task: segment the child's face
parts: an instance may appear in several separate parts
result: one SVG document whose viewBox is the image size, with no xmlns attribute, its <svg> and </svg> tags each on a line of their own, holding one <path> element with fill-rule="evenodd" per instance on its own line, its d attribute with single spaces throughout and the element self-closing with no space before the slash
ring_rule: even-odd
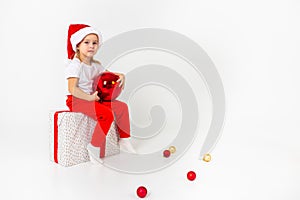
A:
<svg viewBox="0 0 300 200">
<path fill-rule="evenodd" d="M 85 57 L 87 58 L 91 58 L 96 54 L 99 47 L 99 41 L 97 35 L 93 34 L 90 34 L 86 36 L 78 46 L 79 51 L 80 55 Z"/>
</svg>

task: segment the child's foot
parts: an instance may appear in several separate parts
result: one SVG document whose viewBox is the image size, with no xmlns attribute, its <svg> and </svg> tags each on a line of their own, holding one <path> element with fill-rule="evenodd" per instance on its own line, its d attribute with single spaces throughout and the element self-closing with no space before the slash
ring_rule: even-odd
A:
<svg viewBox="0 0 300 200">
<path fill-rule="evenodd" d="M 103 160 L 100 157 L 100 147 L 95 147 L 89 143 L 87 146 L 87 148 L 89 155 L 91 163 L 96 164 L 103 164 Z"/>
<path fill-rule="evenodd" d="M 121 151 L 124 151 L 130 153 L 136 153 L 136 152 L 131 143 L 129 138 L 120 138 L 119 142 Z"/>
</svg>

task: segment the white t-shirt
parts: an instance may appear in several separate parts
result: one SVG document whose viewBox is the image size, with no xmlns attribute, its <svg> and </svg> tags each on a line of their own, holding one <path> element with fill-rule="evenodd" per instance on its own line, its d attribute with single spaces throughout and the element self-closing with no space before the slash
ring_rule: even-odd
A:
<svg viewBox="0 0 300 200">
<path fill-rule="evenodd" d="M 105 70 L 103 66 L 99 63 L 93 61 L 91 65 L 88 65 L 82 62 L 77 58 L 72 59 L 65 69 L 65 78 L 67 79 L 72 77 L 79 78 L 78 83 L 78 87 L 86 93 L 88 94 L 92 94 L 93 90 L 93 85 L 94 81 L 100 73 L 101 73 Z M 71 95 L 70 94 L 67 89 L 67 95 Z"/>
</svg>

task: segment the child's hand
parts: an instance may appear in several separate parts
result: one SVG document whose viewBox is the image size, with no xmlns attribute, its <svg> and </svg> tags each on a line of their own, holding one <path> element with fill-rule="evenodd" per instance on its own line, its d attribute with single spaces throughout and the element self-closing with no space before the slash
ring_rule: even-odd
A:
<svg viewBox="0 0 300 200">
<path fill-rule="evenodd" d="M 90 94 L 91 99 L 90 97 L 90 101 L 99 101 L 100 99 L 98 95 L 98 91 L 95 91 L 91 96 Z"/>
<path fill-rule="evenodd" d="M 116 81 L 119 82 L 119 88 L 120 86 L 123 90 L 124 89 L 125 83 L 125 78 L 124 74 L 118 73 L 114 73 L 119 76 L 119 79 Z"/>
</svg>

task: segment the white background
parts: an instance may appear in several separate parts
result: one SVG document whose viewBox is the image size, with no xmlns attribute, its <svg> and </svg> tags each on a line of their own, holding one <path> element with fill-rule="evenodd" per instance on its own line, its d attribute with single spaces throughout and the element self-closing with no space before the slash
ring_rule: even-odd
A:
<svg viewBox="0 0 300 200">
<path fill-rule="evenodd" d="M 0 199 L 136 199 L 135 190 L 139 185 L 144 185 L 149 189 L 150 193 L 147 199 L 249 199 L 295 200 L 300 199 L 299 185 L 300 179 L 300 152 L 299 139 L 300 87 L 299 74 L 300 32 L 299 24 L 300 14 L 300 3 L 295 0 L 255 0 L 249 1 L 227 0 L 196 1 L 162 0 L 143 1 L 139 0 L 112 1 L 40 1 L 34 0 L 20 1 L 12 0 L 0 2 L 0 56 L 1 60 L 0 149 L 1 160 L 0 169 Z M 48 114 L 50 109 L 64 108 L 64 83 L 63 72 L 66 59 L 66 40 L 67 28 L 70 23 L 86 23 L 94 26 L 103 32 L 104 40 L 126 31 L 145 27 L 169 29 L 184 34 L 202 46 L 216 65 L 224 84 L 227 102 L 226 122 L 222 137 L 212 154 L 213 162 L 207 163 L 197 160 L 200 147 L 196 144 L 202 142 L 197 140 L 184 157 L 173 165 L 159 172 L 145 175 L 131 175 L 118 173 L 102 166 L 95 166 L 88 163 L 73 168 L 63 168 L 48 161 Z M 184 176 L 188 170 L 194 170 L 198 176 L 195 182 L 188 182 Z"/>
</svg>

